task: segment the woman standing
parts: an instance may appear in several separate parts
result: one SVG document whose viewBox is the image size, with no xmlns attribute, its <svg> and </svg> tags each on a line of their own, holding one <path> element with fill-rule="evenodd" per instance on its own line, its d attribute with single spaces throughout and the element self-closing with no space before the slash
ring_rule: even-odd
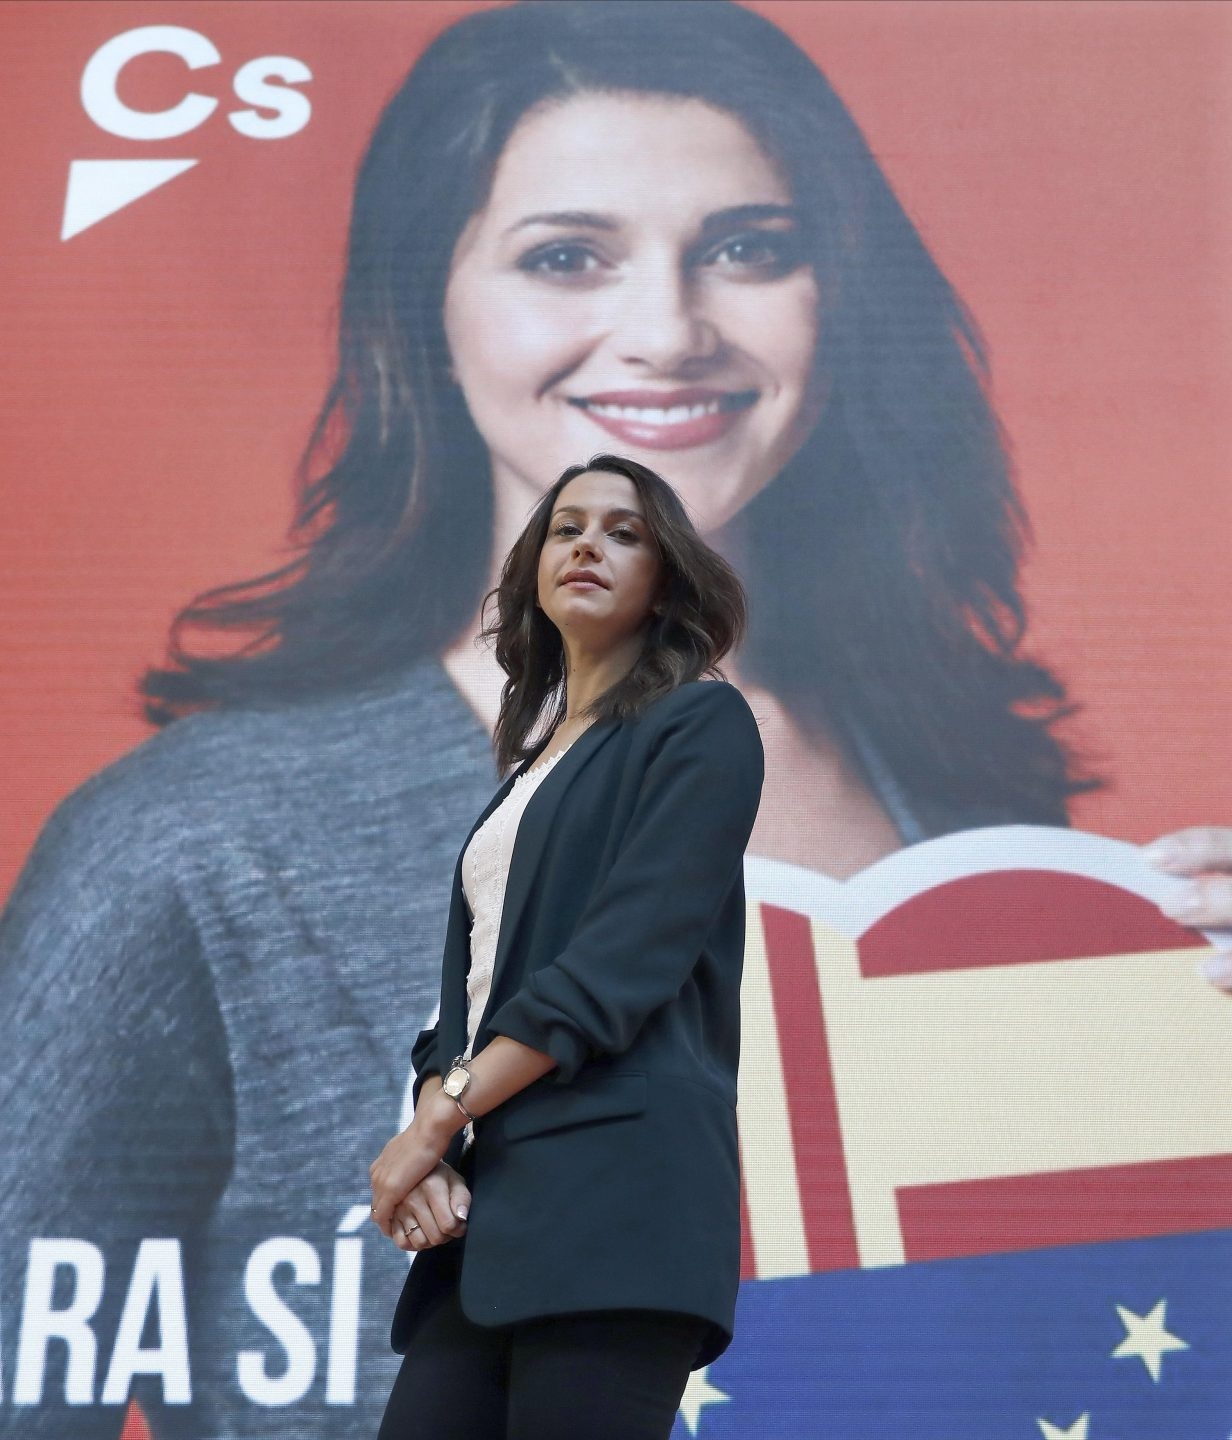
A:
<svg viewBox="0 0 1232 1440">
<path fill-rule="evenodd" d="M 419 1088 L 414 1118 L 371 1166 L 374 1220 L 402 1248 L 425 1252 L 407 1280 L 394 1325 L 394 1348 L 408 1351 L 381 1432 L 384 1440 L 440 1435 L 647 1440 L 669 1434 L 688 1372 L 719 1355 L 731 1338 L 739 1267 L 739 1183 L 735 1113 L 744 922 L 743 854 L 757 811 L 764 769 L 758 729 L 741 694 L 728 684 L 702 683 L 744 629 L 742 588 L 728 566 L 699 539 L 673 491 L 647 467 L 609 455 L 567 470 L 538 505 L 504 565 L 492 632 L 507 681 L 495 742 L 501 767 L 522 761 L 475 824 L 455 871 L 438 1022 L 415 1046 Z M 475 1201 L 443 1157 L 461 1155 Z M 547 738 L 529 740 L 546 716 Z M 474 1146 L 456 1143 L 466 1125 Z"/>
</svg>

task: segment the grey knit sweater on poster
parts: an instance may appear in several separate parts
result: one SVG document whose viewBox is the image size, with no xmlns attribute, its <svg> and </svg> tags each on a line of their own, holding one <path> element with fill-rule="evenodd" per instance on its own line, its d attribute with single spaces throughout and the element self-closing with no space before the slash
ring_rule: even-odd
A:
<svg viewBox="0 0 1232 1440">
<path fill-rule="evenodd" d="M 489 738 L 438 662 L 426 660 L 383 688 L 285 707 L 220 711 L 177 722 L 95 777 L 60 806 L 43 831 L 0 925 L 0 1436 L 116 1439 L 130 1395 L 140 1402 L 158 1440 L 321 1440 L 375 1435 L 399 1360 L 389 1348 L 389 1325 L 407 1262 L 368 1222 L 368 1165 L 405 1118 L 411 1041 L 434 1016 L 450 885 L 460 845 L 497 783 Z M 924 834 L 888 767 L 856 738 L 868 779 L 908 844 Z"/>
<path fill-rule="evenodd" d="M 423 662 L 386 689 L 286 707 L 209 713 L 174 724 L 89 782 L 62 805 L 45 828 L 0 925 L 0 1435 L 116 1438 L 130 1394 L 140 1399 L 157 1438 L 373 1436 L 398 1363 L 387 1335 L 407 1261 L 368 1222 L 368 1165 L 400 1123 L 413 1038 L 434 1016 L 449 888 L 459 845 L 497 783 L 489 739 L 437 662 Z"/>
</svg>

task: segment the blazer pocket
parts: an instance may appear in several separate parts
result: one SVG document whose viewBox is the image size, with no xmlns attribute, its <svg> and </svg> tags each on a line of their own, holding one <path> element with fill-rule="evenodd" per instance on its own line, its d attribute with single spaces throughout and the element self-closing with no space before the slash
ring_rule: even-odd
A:
<svg viewBox="0 0 1232 1440">
<path fill-rule="evenodd" d="M 645 1112 L 647 1082 L 645 1074 L 606 1075 L 601 1085 L 575 1084 L 542 1091 L 503 1117 L 503 1134 L 507 1140 L 516 1140 L 593 1122 L 634 1116 Z"/>
</svg>

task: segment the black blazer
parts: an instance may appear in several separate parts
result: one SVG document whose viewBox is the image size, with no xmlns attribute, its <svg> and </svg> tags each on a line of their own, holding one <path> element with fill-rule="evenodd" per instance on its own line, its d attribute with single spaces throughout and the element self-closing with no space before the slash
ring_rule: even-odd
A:
<svg viewBox="0 0 1232 1440">
<path fill-rule="evenodd" d="M 739 1171 L 735 1116 L 740 984 L 745 940 L 743 856 L 761 797 L 764 758 L 757 725 L 741 693 L 723 681 L 684 684 L 629 721 L 597 721 L 572 744 L 534 793 L 521 819 L 509 870 L 489 1000 L 476 1035 L 475 1054 L 500 1033 L 554 1056 L 558 1067 L 481 1119 L 467 1163 L 474 1192 L 467 1237 L 417 1256 L 397 1305 L 391 1338 L 395 1351 L 405 1351 L 426 1298 L 459 1273 L 463 1312 L 480 1325 L 614 1307 L 668 1310 L 706 1318 L 712 1331 L 695 1364 L 706 1364 L 730 1342 L 739 1274 Z M 465 1049 L 470 927 L 458 856 L 445 943 L 439 1021 L 414 1044 L 417 1086 Z M 499 788 L 470 835 L 499 804 L 542 747 Z M 460 1136 L 445 1157 L 456 1165 Z"/>
</svg>

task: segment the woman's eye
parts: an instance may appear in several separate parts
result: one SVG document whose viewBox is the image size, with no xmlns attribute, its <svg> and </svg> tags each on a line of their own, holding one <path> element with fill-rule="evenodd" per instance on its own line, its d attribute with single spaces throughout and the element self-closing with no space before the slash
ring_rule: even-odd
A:
<svg viewBox="0 0 1232 1440">
<path fill-rule="evenodd" d="M 775 277 L 786 274 L 798 267 L 804 258 L 800 240 L 794 232 L 772 231 L 753 231 L 729 237 L 709 250 L 703 258 L 703 264 L 749 274 Z"/>
<path fill-rule="evenodd" d="M 529 274 L 566 277 L 586 274 L 598 270 L 601 260 L 589 246 L 574 242 L 554 242 L 534 249 L 518 260 L 518 268 Z"/>
<path fill-rule="evenodd" d="M 635 531 L 627 528 L 621 528 L 611 532 L 615 538 L 628 542 L 633 542 L 637 541 L 639 537 Z"/>
<path fill-rule="evenodd" d="M 568 522 L 562 522 L 556 526 L 552 533 L 558 536 L 579 533 L 576 526 Z"/>
</svg>

